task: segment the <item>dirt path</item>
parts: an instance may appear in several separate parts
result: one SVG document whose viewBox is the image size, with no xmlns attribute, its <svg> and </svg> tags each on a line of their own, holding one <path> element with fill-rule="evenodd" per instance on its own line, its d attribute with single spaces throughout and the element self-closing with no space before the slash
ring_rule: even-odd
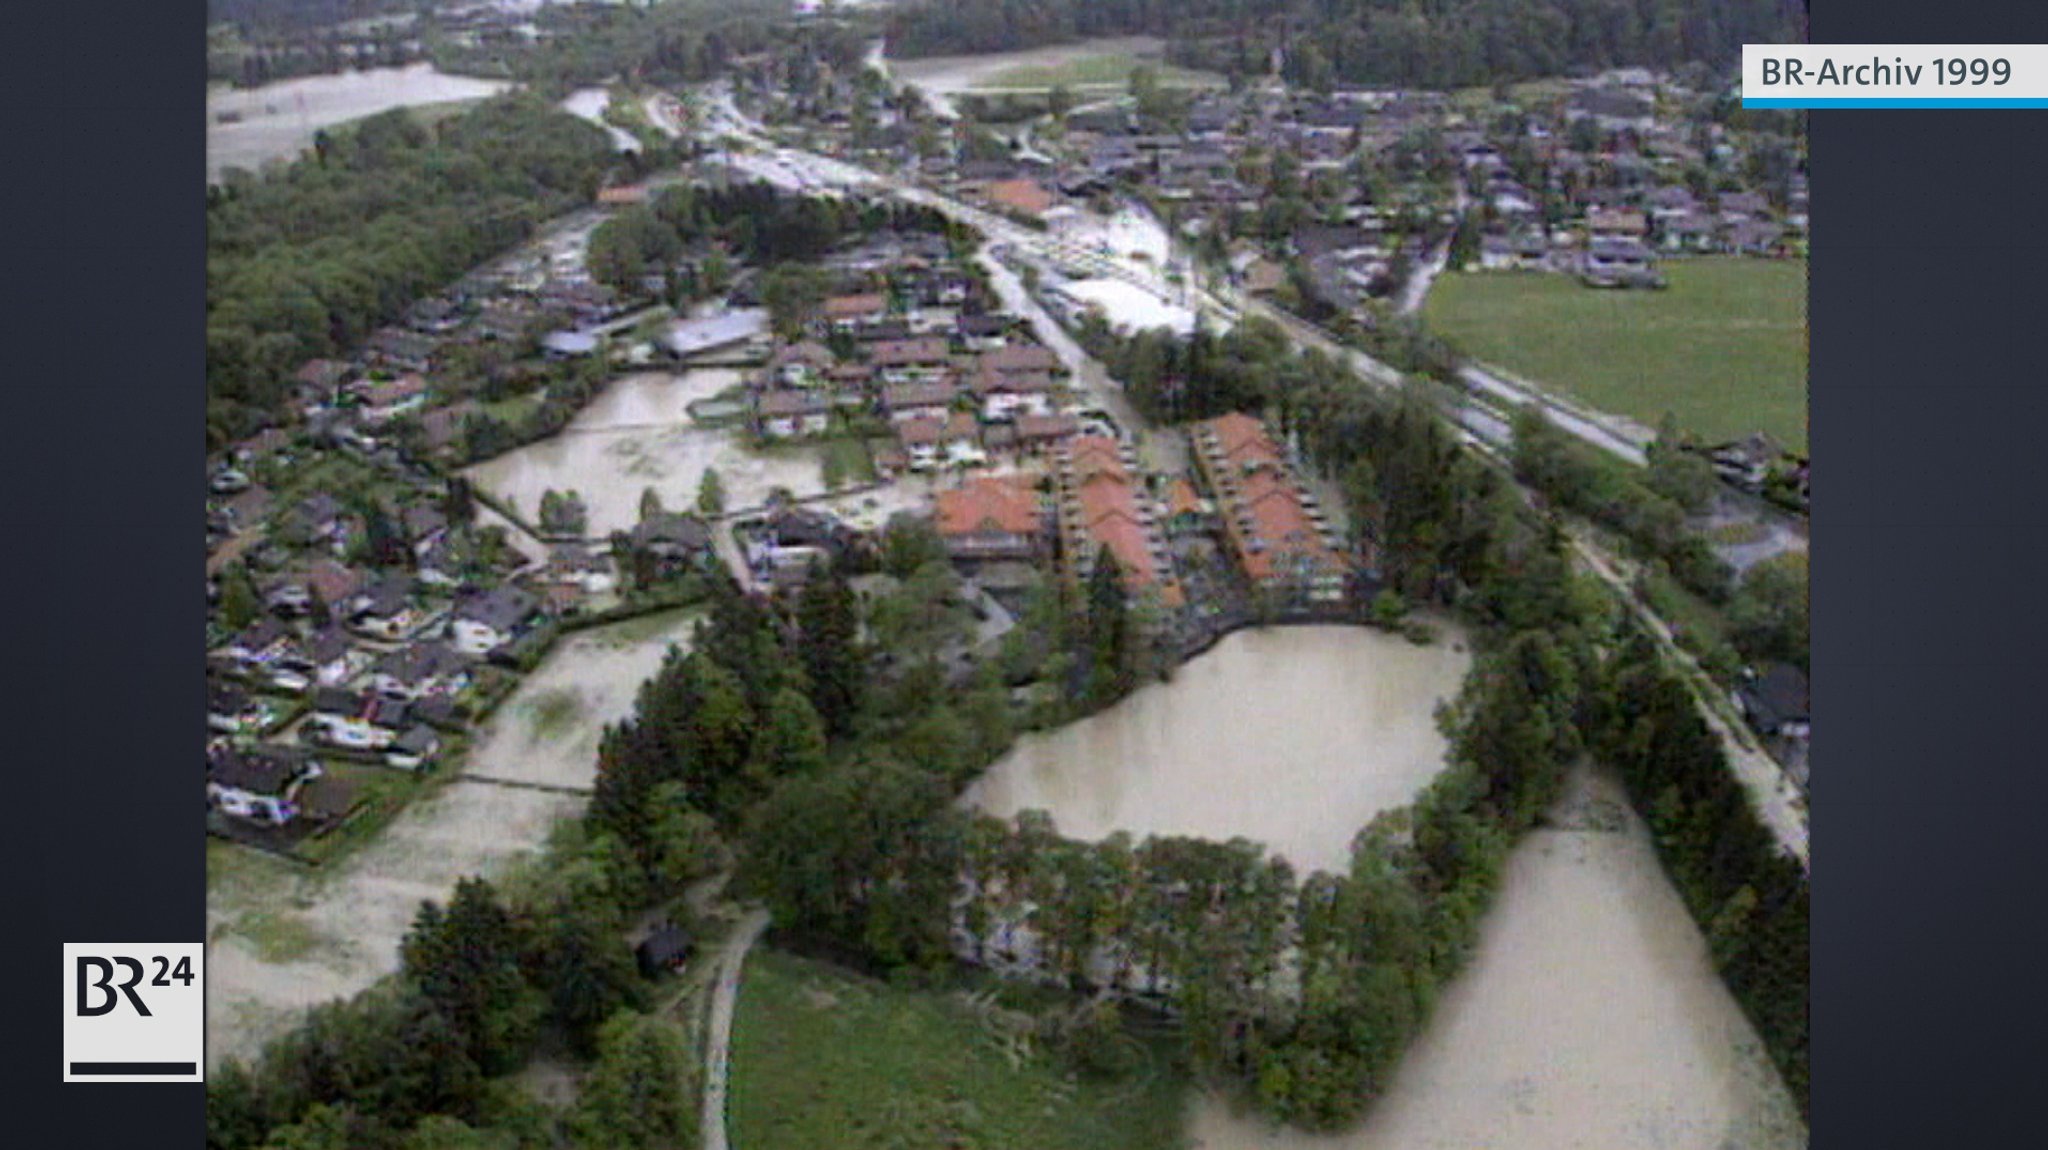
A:
<svg viewBox="0 0 2048 1150">
<path fill-rule="evenodd" d="M 741 973 L 747 953 L 769 924 L 770 916 L 765 910 L 756 909 L 747 913 L 736 926 L 719 955 L 705 1044 L 705 1067 L 701 1147 L 705 1150 L 728 1150 L 726 1108 L 731 1031 Z"/>
</svg>

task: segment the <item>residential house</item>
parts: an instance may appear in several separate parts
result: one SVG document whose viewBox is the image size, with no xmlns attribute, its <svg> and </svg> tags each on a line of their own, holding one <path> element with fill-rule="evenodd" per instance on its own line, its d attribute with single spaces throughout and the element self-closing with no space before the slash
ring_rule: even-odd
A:
<svg viewBox="0 0 2048 1150">
<path fill-rule="evenodd" d="M 770 356 L 767 366 L 768 372 L 782 387 L 801 387 L 816 386 L 826 378 L 825 374 L 835 365 L 836 359 L 828 349 L 814 340 L 804 340 L 797 343 L 780 347 Z"/>
<path fill-rule="evenodd" d="M 581 543 L 564 543 L 551 547 L 542 580 L 548 585 L 573 587 L 588 595 L 607 594 L 616 588 L 616 580 L 610 560 Z"/>
<path fill-rule="evenodd" d="M 1760 491 L 1768 480 L 1772 468 L 1783 454 L 1777 444 L 1763 433 L 1757 433 L 1745 438 L 1709 446 L 1706 453 L 1717 474 L 1726 482 L 1751 492 Z"/>
<path fill-rule="evenodd" d="M 842 330 L 851 331 L 880 321 L 887 315 L 888 305 L 886 297 L 877 293 L 834 296 L 827 298 L 822 309 L 825 322 L 832 327 Z"/>
<path fill-rule="evenodd" d="M 1745 716 L 1753 728 L 1766 737 L 1802 741 L 1811 738 L 1810 689 L 1807 676 L 1796 667 L 1781 663 L 1772 666 L 1761 675 L 1748 674 L 1736 695 Z"/>
<path fill-rule="evenodd" d="M 228 816 L 277 827 L 289 823 L 301 813 L 294 801 L 300 788 L 323 773 L 319 763 L 301 749 L 282 746 L 269 746 L 241 749 L 220 742 L 210 747 L 207 756 L 207 797 L 210 805 Z"/>
<path fill-rule="evenodd" d="M 366 423 L 376 426 L 421 409 L 427 402 L 429 391 L 426 381 L 420 375 L 408 373 L 389 380 L 362 380 L 351 386 L 351 390 L 361 403 L 361 416 Z"/>
<path fill-rule="evenodd" d="M 381 752 L 397 739 L 399 730 L 411 722 L 406 701 L 373 692 L 359 693 L 331 688 L 315 692 L 312 711 L 306 720 L 305 729 L 308 735 L 323 746 L 358 752 Z"/>
<path fill-rule="evenodd" d="M 950 380 L 935 380 L 930 382 L 909 383 L 890 386 L 883 389 L 880 402 L 883 414 L 894 424 L 913 419 L 944 420 L 959 392 L 956 383 Z"/>
<path fill-rule="evenodd" d="M 330 625 L 315 631 L 304 644 L 306 670 L 314 684 L 324 687 L 338 686 L 355 677 L 369 664 L 370 656 L 358 647 L 343 629 Z"/>
<path fill-rule="evenodd" d="M 867 350 L 869 361 L 885 383 L 902 383 L 930 376 L 950 366 L 950 349 L 945 338 L 924 337 L 911 339 L 878 341 L 869 345 Z"/>
<path fill-rule="evenodd" d="M 208 705 L 207 710 L 207 723 L 210 730 L 231 735 L 247 735 L 260 730 L 267 720 L 266 710 L 245 691 L 236 685 L 209 676 L 207 682 Z"/>
<path fill-rule="evenodd" d="M 1053 383 L 1050 373 L 1038 370 L 995 371 L 984 368 L 974 381 L 973 389 L 980 404 L 983 417 L 990 421 L 1007 421 L 1021 414 L 1045 416 L 1053 413 L 1052 395 Z"/>
<path fill-rule="evenodd" d="M 1596 208 L 1586 214 L 1587 231 L 1595 238 L 1610 238 L 1632 240 L 1640 240 L 1648 231 L 1648 223 L 1641 211 L 1618 209 Z"/>
<path fill-rule="evenodd" d="M 1016 450 L 1026 454 L 1037 454 L 1056 447 L 1061 443 L 1079 434 L 1081 430 L 1080 422 L 1075 416 L 1064 413 L 1041 415 L 1026 411 L 1015 415 L 1013 426 Z"/>
<path fill-rule="evenodd" d="M 338 501 L 326 492 L 318 492 L 292 508 L 279 528 L 279 536 L 287 543 L 295 546 L 310 547 L 334 540 L 341 530 L 342 509 Z"/>
<path fill-rule="evenodd" d="M 536 597 L 516 587 L 501 586 L 483 594 L 467 597 L 456 604 L 451 614 L 448 634 L 456 651 L 473 656 L 481 656 L 514 641 L 531 629 L 542 605 Z"/>
<path fill-rule="evenodd" d="M 766 438 L 785 439 L 824 434 L 829 429 L 833 404 L 830 398 L 813 391 L 799 390 L 778 390 L 758 394 L 755 401 L 757 430 Z"/>
<path fill-rule="evenodd" d="M 664 923 L 634 947 L 636 963 L 643 977 L 652 978 L 661 973 L 682 970 L 697 947 L 687 930 L 670 923 Z"/>
<path fill-rule="evenodd" d="M 1592 287 L 1662 287 L 1662 277 L 1657 273 L 1651 253 L 1642 244 L 1629 240 L 1603 238 L 1592 241 L 1583 254 L 1581 262 L 1581 280 Z"/>
<path fill-rule="evenodd" d="M 1186 602 L 1168 558 L 1165 542 L 1123 444 L 1103 436 L 1076 436 L 1059 449 L 1054 474 L 1058 513 L 1058 537 L 1063 568 L 1070 580 L 1085 585 L 1102 553 L 1112 556 L 1128 595 L 1134 598 L 1156 597 L 1163 606 L 1176 607 Z"/>
<path fill-rule="evenodd" d="M 910 471 L 924 471 L 943 466 L 972 466 L 987 462 L 981 447 L 977 422 L 972 415 L 956 411 L 945 418 L 916 418 L 904 420 L 895 426 L 898 441 L 905 453 Z"/>
<path fill-rule="evenodd" d="M 1786 238 L 1783 226 L 1775 221 L 1765 220 L 1745 220 L 1726 227 L 1724 243 L 1727 250 L 1743 255 L 1780 255 L 1785 250 Z"/>
<path fill-rule="evenodd" d="M 1349 591 L 1350 565 L 1332 544 L 1322 513 L 1260 421 L 1237 412 L 1198 424 L 1191 437 L 1202 476 L 1215 496 L 1227 549 L 1248 581 L 1260 590 L 1318 602 L 1340 602 Z"/>
<path fill-rule="evenodd" d="M 372 666 L 367 682 L 371 689 L 390 699 L 411 700 L 431 696 L 453 696 L 468 686 L 471 680 L 471 660 L 445 643 L 437 641 L 424 641 L 414 643 L 381 657 Z"/>
<path fill-rule="evenodd" d="M 636 567 L 636 574 L 643 583 L 649 579 L 667 579 L 687 571 L 700 570 L 716 562 L 710 526 L 702 519 L 693 515 L 663 512 L 642 519 L 629 535 L 629 545 L 642 566 Z"/>
<path fill-rule="evenodd" d="M 290 655 L 297 643 L 296 634 L 275 619 L 267 616 L 255 620 L 235 636 L 220 652 L 231 664 L 248 673 L 261 674 L 274 664 Z"/>
<path fill-rule="evenodd" d="M 408 727 L 393 739 L 385 750 L 384 757 L 386 764 L 399 769 L 416 770 L 426 765 L 441 749 L 441 739 L 432 727 L 422 724 L 415 724 Z"/>
<path fill-rule="evenodd" d="M 935 525 L 950 558 L 957 562 L 1010 561 L 1039 561 L 1047 556 L 1049 540 L 1046 518 L 1037 495 L 1026 480 L 1014 476 L 973 478 L 959 487 L 937 493 Z"/>
<path fill-rule="evenodd" d="M 388 641 L 395 641 L 410 635 L 428 621 L 429 615 L 415 597 L 415 581 L 411 576 L 384 573 L 347 601 L 344 610 L 348 625 L 358 633 Z"/>
</svg>

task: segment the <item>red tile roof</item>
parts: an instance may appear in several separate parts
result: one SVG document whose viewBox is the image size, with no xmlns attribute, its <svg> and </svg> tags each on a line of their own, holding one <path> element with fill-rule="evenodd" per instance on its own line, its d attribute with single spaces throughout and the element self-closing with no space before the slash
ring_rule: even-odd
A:
<svg viewBox="0 0 2048 1150">
<path fill-rule="evenodd" d="M 936 499 L 938 531 L 943 536 L 999 532 L 1014 535 L 1032 535 L 1040 530 L 1041 516 L 1037 498 L 1019 478 L 976 478 L 958 489 L 940 492 Z"/>
</svg>

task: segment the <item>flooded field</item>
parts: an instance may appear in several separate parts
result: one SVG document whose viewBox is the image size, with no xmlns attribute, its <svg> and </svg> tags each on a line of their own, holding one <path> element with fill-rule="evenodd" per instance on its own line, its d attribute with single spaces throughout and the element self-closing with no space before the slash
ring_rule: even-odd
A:
<svg viewBox="0 0 2048 1150">
<path fill-rule="evenodd" d="M 227 167 L 258 170 L 266 160 L 292 157 L 311 145 L 317 130 L 395 108 L 484 98 L 512 87 L 507 82 L 446 75 L 425 62 L 406 66 L 300 78 L 243 90 L 209 90 L 207 101 L 207 171 L 209 181 L 217 180 Z M 221 123 L 222 114 L 238 118 L 235 122 Z"/>
<path fill-rule="evenodd" d="M 473 466 L 464 473 L 485 490 L 511 501 L 524 516 L 536 516 L 542 494 L 549 489 L 579 491 L 589 510 L 588 534 L 599 538 L 637 523 L 642 493 L 652 486 L 668 510 L 694 509 L 702 475 L 707 467 L 718 470 L 729 511 L 760 506 L 774 488 L 784 488 L 801 498 L 824 495 L 824 448 L 814 444 L 781 446 L 766 452 L 750 450 L 733 430 L 698 426 L 685 410 L 690 401 L 710 397 L 740 381 L 739 371 L 701 368 L 679 374 L 641 373 L 612 382 L 561 434 Z M 837 509 L 865 525 L 876 525 L 893 509 L 921 502 L 927 495 L 922 484 L 902 484 L 849 498 Z"/>
<path fill-rule="evenodd" d="M 1645 1150 L 1793 1150 L 1807 1143 L 1796 1109 L 1739 1008 L 1713 971 L 1703 938 L 1660 868 L 1646 833 L 1611 780 L 1582 775 L 1557 829 L 1537 829 L 1512 857 L 1471 966 L 1446 992 L 1423 1036 L 1408 1054 L 1389 1092 L 1356 1130 L 1328 1137 L 1273 1130 L 1206 1097 L 1196 1101 L 1190 1121 L 1192 1144 L 1202 1150 L 1444 1150 L 1499 1146 L 1527 1150 L 1622 1146 Z"/>
<path fill-rule="evenodd" d="M 1049 810 L 1062 834 L 1092 840 L 1114 832 L 1191 834 L 1221 840 L 1241 835 L 1268 845 L 1303 870 L 1345 868 L 1351 838 L 1380 811 L 1405 804 L 1440 769 L 1445 743 L 1433 720 L 1433 707 L 1456 693 L 1469 659 L 1448 636 L 1421 648 L 1397 636 L 1356 627 L 1316 626 L 1240 631 L 1180 669 L 1170 683 L 1148 686 L 1107 711 L 1053 732 L 1027 736 L 968 790 L 964 801 L 1001 816 L 1032 808 Z"/>
<path fill-rule="evenodd" d="M 584 796 L 460 780 L 404 811 L 374 840 L 326 872 L 311 872 L 247 851 L 215 845 L 209 882 L 208 931 L 207 1059 L 252 1056 L 268 1040 L 289 1028 L 306 1007 L 360 990 L 397 969 L 397 947 L 423 899 L 446 900 L 456 880 L 470 874 L 494 875 L 543 845 L 555 822 L 581 813 Z M 492 716 L 463 770 L 466 775 L 584 788 L 594 777 L 596 744 L 604 725 L 629 714 L 640 683 L 653 674 L 671 642 L 687 642 L 694 616 L 681 611 L 587 631 L 564 641 Z"/>
</svg>

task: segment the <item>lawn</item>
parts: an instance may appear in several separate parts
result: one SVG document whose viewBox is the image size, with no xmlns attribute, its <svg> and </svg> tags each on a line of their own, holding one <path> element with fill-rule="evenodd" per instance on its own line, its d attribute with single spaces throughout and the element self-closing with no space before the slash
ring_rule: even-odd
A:
<svg viewBox="0 0 2048 1150">
<path fill-rule="evenodd" d="M 1806 267 L 1804 261 L 1699 257 L 1662 263 L 1670 285 L 1664 292 L 1587 289 L 1568 276 L 1528 272 L 1447 274 L 1433 287 L 1424 311 L 1429 324 L 1466 353 L 1526 378 L 1568 392 L 1593 406 L 1653 425 L 1668 411 L 1690 432 L 1715 442 L 1761 430 L 1801 453 L 1807 447 Z"/>
<path fill-rule="evenodd" d="M 1107 1083 L 1075 1080 L 1047 1054 L 1028 1056 L 1014 1064 L 986 1025 L 954 994 L 902 989 L 778 952 L 757 949 L 747 963 L 736 1014 L 729 1107 L 733 1144 L 746 1150 L 813 1150 L 818 1147 L 971 1147 L 975 1150 L 1168 1150 L 1179 1147 L 1186 1082 L 1169 1067 L 1164 1046 L 1147 1045 L 1147 1066 L 1125 1080 Z"/>
<path fill-rule="evenodd" d="M 1115 85 L 1127 85 L 1131 71 L 1142 65 L 1152 67 L 1161 86 L 1213 86 L 1219 82 L 1217 77 L 1138 57 L 1128 53 L 1090 53 L 1047 64 L 1024 64 L 1002 70 L 976 81 L 973 87 L 997 90 Z"/>
</svg>

